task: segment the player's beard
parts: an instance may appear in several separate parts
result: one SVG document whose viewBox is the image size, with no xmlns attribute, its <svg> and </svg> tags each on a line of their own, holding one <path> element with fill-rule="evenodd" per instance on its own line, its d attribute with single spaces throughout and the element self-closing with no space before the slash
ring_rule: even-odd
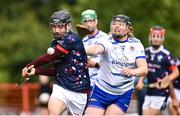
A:
<svg viewBox="0 0 180 116">
<path fill-rule="evenodd" d="M 54 38 L 58 39 L 62 38 L 64 34 L 63 33 L 61 34 L 53 33 Z"/>
<path fill-rule="evenodd" d="M 151 46 L 155 49 L 159 49 L 160 45 L 153 45 Z"/>
<path fill-rule="evenodd" d="M 151 40 L 149 41 L 151 46 L 156 50 L 160 48 L 159 47 L 162 45 L 159 43 L 154 42 Z"/>
<path fill-rule="evenodd" d="M 53 33 L 54 38 L 59 39 L 63 37 L 69 33 L 67 32 L 63 32 L 61 33 Z"/>
</svg>

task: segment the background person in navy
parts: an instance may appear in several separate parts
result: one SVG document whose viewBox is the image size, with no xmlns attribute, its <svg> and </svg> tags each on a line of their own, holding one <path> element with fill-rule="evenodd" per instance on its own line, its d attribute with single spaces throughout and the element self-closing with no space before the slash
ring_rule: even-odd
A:
<svg viewBox="0 0 180 116">
<path fill-rule="evenodd" d="M 173 81 L 174 91 L 177 98 L 177 101 L 172 101 L 171 98 L 169 99 L 168 108 L 170 115 L 180 115 L 180 75 L 178 78 Z M 180 58 L 177 58 L 176 60 L 176 64 L 178 67 L 179 72 L 180 70 Z"/>
<path fill-rule="evenodd" d="M 45 54 L 33 61 L 25 67 L 22 71 L 22 76 L 26 77 L 31 76 L 35 74 L 38 74 L 50 76 L 56 76 L 55 81 L 53 85 L 53 90 L 49 100 L 48 107 L 50 115 L 56 115 L 61 114 L 67 109 L 73 115 L 82 115 L 84 111 L 87 101 L 87 95 L 90 89 L 90 81 L 88 73 L 87 58 L 87 57 L 82 41 L 79 37 L 78 35 L 71 31 L 71 18 L 69 13 L 65 11 L 59 11 L 54 13 L 51 17 L 49 25 L 53 33 L 54 40 L 53 38 L 51 46 L 52 47 L 50 51 L 47 52 L 50 54 Z M 48 63 L 54 61 L 56 65 L 49 68 L 44 68 L 39 66 L 41 66 Z M 33 67 L 29 73 L 28 71 L 28 67 L 29 67 L 34 65 L 34 69 Z"/>
<path fill-rule="evenodd" d="M 167 103 L 167 99 L 169 95 L 169 91 L 168 87 L 170 82 L 176 78 L 178 77 L 179 73 L 178 69 L 173 58 L 172 57 L 171 53 L 166 49 L 165 49 L 163 45 L 165 33 L 165 29 L 163 27 L 159 26 L 155 26 L 151 28 L 150 29 L 149 38 L 149 42 L 151 46 L 146 49 L 145 52 L 147 60 L 148 66 L 148 73 L 147 77 L 148 83 L 149 84 L 155 83 L 157 85 L 153 88 L 147 88 L 147 92 L 145 98 L 145 100 L 143 106 L 143 115 L 156 115 L 160 114 L 160 111 L 164 108 Z"/>
</svg>

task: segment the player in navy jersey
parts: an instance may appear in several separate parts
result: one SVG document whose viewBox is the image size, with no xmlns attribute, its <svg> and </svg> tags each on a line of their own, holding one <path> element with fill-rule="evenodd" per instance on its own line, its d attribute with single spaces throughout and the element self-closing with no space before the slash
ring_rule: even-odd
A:
<svg viewBox="0 0 180 116">
<path fill-rule="evenodd" d="M 104 38 L 106 38 L 104 37 L 108 35 L 104 32 L 98 29 L 97 24 L 98 26 L 98 20 L 96 11 L 92 10 L 93 9 L 89 9 L 84 11 L 81 13 L 81 23 L 85 26 L 90 30 L 91 30 L 92 34 L 89 34 L 83 38 L 83 43 L 86 49 L 87 46 L 88 48 L 88 46 L 96 43 L 100 40 Z M 88 58 L 89 74 L 91 82 L 91 87 L 92 87 L 97 79 L 97 74 L 100 67 L 100 57 L 101 59 L 100 55 L 97 55 L 93 56 L 87 56 L 90 58 Z"/>
<path fill-rule="evenodd" d="M 86 53 L 81 39 L 80 39 L 78 35 L 71 31 L 71 18 L 69 13 L 65 11 L 59 11 L 54 13 L 51 17 L 49 25 L 53 33 L 54 40 L 53 38 L 51 45 L 51 50 L 47 52 L 49 53 L 41 56 L 27 65 L 22 71 L 22 75 L 23 77 L 27 77 L 31 76 L 35 74 L 40 74 L 50 76 L 56 76 L 55 81 L 53 85 L 53 90 L 49 100 L 48 107 L 50 115 L 56 115 L 61 114 L 67 109 L 73 115 L 82 115 L 86 105 L 87 101 L 87 94 L 89 93 L 90 87 L 90 80 L 88 72 L 87 59 Z M 40 66 L 44 65 L 50 62 L 55 62 L 55 66 L 48 68 L 44 68 Z M 28 67 L 32 67 L 30 66 L 34 66 L 34 69 L 33 67 L 29 73 L 28 71 Z"/>
<path fill-rule="evenodd" d="M 154 83 L 156 86 L 153 88 L 148 87 L 147 90 L 144 103 L 143 106 L 143 115 L 156 115 L 160 114 L 160 111 L 165 108 L 166 102 L 167 104 L 167 99 L 169 95 L 169 90 L 168 86 L 170 82 L 176 78 L 179 74 L 179 73 L 171 54 L 168 50 L 164 48 L 163 44 L 164 40 L 165 30 L 163 27 L 159 26 L 155 26 L 151 28 L 150 29 L 149 38 L 149 42 L 151 46 L 146 49 L 145 52 L 148 65 L 148 73 L 147 78 L 148 84 L 150 84 Z"/>
<path fill-rule="evenodd" d="M 107 38 L 102 39 L 96 43 L 87 47 L 86 51 L 88 55 L 94 55 L 101 54 L 102 57 L 101 62 L 101 66 L 98 72 L 97 79 L 94 86 L 93 85 L 92 93 L 89 100 L 87 108 L 84 115 L 124 115 L 127 111 L 134 89 L 134 84 L 135 76 L 145 76 L 147 73 L 147 65 L 145 57 L 144 48 L 139 39 L 132 37 L 128 37 L 128 33 L 131 32 L 129 27 L 131 26 L 130 17 L 123 15 L 117 15 L 112 18 L 110 27 L 111 33 Z"/>
<path fill-rule="evenodd" d="M 177 98 L 177 101 L 172 101 L 170 98 L 169 100 L 168 109 L 170 114 L 173 115 L 180 115 L 180 75 L 178 78 L 173 81 L 174 91 Z M 176 64 L 178 67 L 179 72 L 180 70 L 180 58 L 177 58 L 176 60 Z M 177 103 L 177 107 L 176 105 Z"/>
</svg>

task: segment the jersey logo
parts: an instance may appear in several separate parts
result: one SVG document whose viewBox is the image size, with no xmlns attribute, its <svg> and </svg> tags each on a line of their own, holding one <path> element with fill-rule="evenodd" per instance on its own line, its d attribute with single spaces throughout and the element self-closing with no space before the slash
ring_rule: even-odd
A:
<svg viewBox="0 0 180 116">
<path fill-rule="evenodd" d="M 133 51 L 136 49 L 132 46 L 130 46 L 130 51 L 134 52 Z"/>
<path fill-rule="evenodd" d="M 154 61 L 155 55 L 153 54 L 151 54 L 151 61 Z"/>
<path fill-rule="evenodd" d="M 162 55 L 158 55 L 157 58 L 158 62 L 162 62 L 161 61 L 163 57 Z"/>
</svg>

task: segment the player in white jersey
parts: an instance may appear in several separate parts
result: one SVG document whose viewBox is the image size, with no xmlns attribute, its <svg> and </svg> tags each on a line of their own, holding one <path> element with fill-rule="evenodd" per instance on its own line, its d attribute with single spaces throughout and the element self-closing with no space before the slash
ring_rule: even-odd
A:
<svg viewBox="0 0 180 116">
<path fill-rule="evenodd" d="M 101 65 L 100 69 L 98 73 L 98 79 L 95 84 L 92 91 L 87 108 L 84 115 L 122 115 L 126 113 L 134 90 L 134 77 L 136 76 L 138 77 L 147 75 L 147 65 L 145 57 L 144 48 L 140 41 L 135 38 L 128 38 L 128 34 L 130 31 L 129 27 L 131 26 L 130 17 L 123 15 L 117 15 L 112 18 L 110 29 L 111 29 L 111 33 L 108 37 L 103 39 L 96 44 L 92 45 L 86 49 L 87 55 L 92 55 L 101 54 L 102 56 Z"/>
<path fill-rule="evenodd" d="M 97 24 L 98 26 L 98 22 L 97 15 L 96 11 L 89 9 L 84 11 L 81 14 L 81 23 L 85 26 L 90 30 L 92 31 L 92 34 L 90 34 L 84 37 L 83 39 L 83 43 L 85 47 L 86 47 L 93 44 L 97 43 L 98 41 L 108 35 L 104 32 L 98 29 Z M 91 81 L 91 87 L 92 87 L 97 79 L 97 73 L 99 69 L 100 65 L 100 55 L 94 55 L 96 56 L 92 56 L 90 57 L 89 55 L 89 59 L 88 62 L 90 68 L 89 69 L 89 74 Z"/>
</svg>

